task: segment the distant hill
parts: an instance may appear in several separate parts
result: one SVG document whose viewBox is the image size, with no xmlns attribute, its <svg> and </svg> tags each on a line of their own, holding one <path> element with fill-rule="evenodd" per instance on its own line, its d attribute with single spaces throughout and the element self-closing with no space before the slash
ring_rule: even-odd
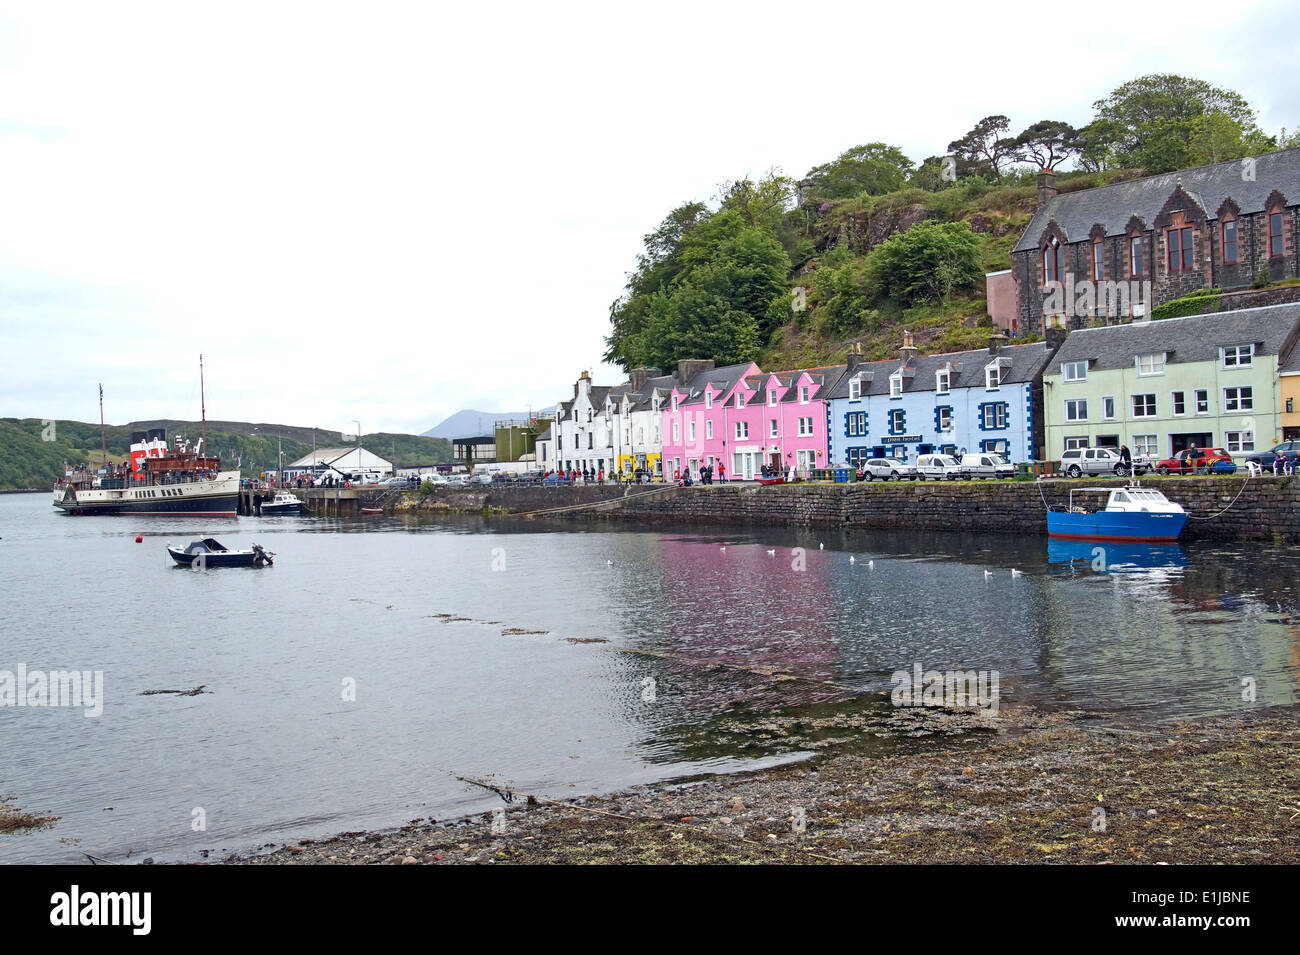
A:
<svg viewBox="0 0 1300 955">
<path fill-rule="evenodd" d="M 39 419 L 0 418 L 0 490 L 51 487 L 55 478 L 62 475 L 64 464 L 103 464 L 99 424 L 62 420 L 54 421 L 52 431 Z M 276 465 L 278 443 L 282 448 L 286 463 L 312 452 L 313 428 L 266 423 L 209 421 L 207 425 L 207 449 L 221 457 L 223 467 L 240 469 L 244 476 L 254 476 Z M 451 462 L 451 447 L 447 440 L 407 434 L 376 433 L 363 436 L 363 446 L 400 466 Z M 197 441 L 202 427 L 200 421 L 150 420 L 106 427 L 105 434 L 109 460 L 120 461 L 127 459 L 131 431 L 165 427 L 171 444 L 178 434 Z M 355 436 L 315 429 L 316 448 L 350 446 Z"/>
<path fill-rule="evenodd" d="M 529 415 L 528 411 L 510 412 L 486 412 L 469 409 L 465 409 L 455 413 L 430 430 L 423 432 L 421 436 L 449 439 L 493 434 L 495 422 L 510 420 L 523 423 L 528 421 Z M 545 409 L 534 409 L 531 413 L 535 416 L 548 413 L 554 410 L 553 406 Z"/>
</svg>

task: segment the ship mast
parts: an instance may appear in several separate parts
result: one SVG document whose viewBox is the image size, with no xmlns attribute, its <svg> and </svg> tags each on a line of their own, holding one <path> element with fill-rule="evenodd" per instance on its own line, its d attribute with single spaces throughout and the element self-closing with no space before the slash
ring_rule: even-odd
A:
<svg viewBox="0 0 1300 955">
<path fill-rule="evenodd" d="M 207 450 L 206 443 L 206 416 L 204 386 L 203 365 L 203 357 L 201 353 L 200 358 L 201 390 L 202 446 L 201 454 L 206 454 Z"/>
<path fill-rule="evenodd" d="M 108 463 L 107 457 L 103 405 L 103 393 L 102 382 L 99 385 L 99 392 L 101 419 L 101 447 L 104 460 L 103 463 L 106 467 Z"/>
</svg>

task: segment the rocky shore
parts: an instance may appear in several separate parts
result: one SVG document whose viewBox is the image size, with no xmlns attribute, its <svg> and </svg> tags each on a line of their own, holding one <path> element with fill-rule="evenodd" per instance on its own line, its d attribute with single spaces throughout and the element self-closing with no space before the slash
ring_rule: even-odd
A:
<svg viewBox="0 0 1300 955">
<path fill-rule="evenodd" d="M 241 864 L 786 863 L 1170 863 L 1294 864 L 1300 861 L 1300 707 L 1290 706 L 1236 716 L 1167 723 L 1124 723 L 1111 715 L 1006 709 L 992 722 L 969 713 L 942 711 L 899 713 L 897 730 L 911 737 L 942 735 L 901 754 L 877 757 L 834 751 L 778 769 L 632 789 L 622 793 L 559 801 L 506 791 L 499 810 L 456 821 L 415 820 L 395 831 L 347 833 L 224 861 Z"/>
</svg>

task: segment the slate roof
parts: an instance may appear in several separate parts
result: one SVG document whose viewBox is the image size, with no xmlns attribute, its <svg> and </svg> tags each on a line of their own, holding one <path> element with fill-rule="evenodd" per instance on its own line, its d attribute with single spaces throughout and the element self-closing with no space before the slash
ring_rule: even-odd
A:
<svg viewBox="0 0 1300 955">
<path fill-rule="evenodd" d="M 1254 343 L 1256 355 L 1283 355 L 1283 359 L 1294 359 L 1294 334 L 1300 322 L 1300 302 L 1092 329 L 1073 330 L 1054 358 L 1051 374 L 1058 374 L 1061 362 L 1088 361 L 1090 371 L 1133 368 L 1136 356 L 1164 352 L 1169 364 L 1219 360 L 1219 347 L 1226 345 Z"/>
<path fill-rule="evenodd" d="M 904 378 L 903 394 L 935 391 L 935 374 L 947 364 L 960 364 L 950 373 L 950 389 L 973 387 L 984 388 L 985 369 L 995 358 L 1008 359 L 1010 364 L 1004 366 L 1001 379 L 1002 385 L 1030 382 L 1044 369 L 1051 355 L 1049 348 L 1041 343 L 1003 346 L 997 356 L 991 355 L 987 348 L 953 353 L 914 357 L 910 364 L 915 374 Z M 846 370 L 821 398 L 848 398 L 850 382 L 861 372 L 868 371 L 872 373 L 871 381 L 863 380 L 863 395 L 888 395 L 890 376 L 903 365 L 901 357 L 883 361 L 864 362 L 851 372 Z"/>
<path fill-rule="evenodd" d="M 1057 195 L 1041 205 L 1012 252 L 1036 250 L 1049 221 L 1054 220 L 1065 233 L 1069 243 L 1085 240 L 1096 223 L 1103 224 L 1108 236 L 1123 234 L 1131 217 L 1138 214 L 1148 230 L 1181 180 L 1183 187 L 1212 220 L 1225 199 L 1233 198 L 1243 214 L 1261 212 L 1269 195 L 1275 190 L 1281 191 L 1291 205 L 1300 203 L 1300 149 L 1288 149 L 1257 156 L 1254 181 L 1245 181 L 1240 160 L 1170 172 L 1100 187 Z"/>
<path fill-rule="evenodd" d="M 681 406 L 704 403 L 704 384 L 712 384 L 716 392 L 727 393 L 744 376 L 744 372 L 752 366 L 751 362 L 711 369 L 697 373 L 689 382 L 684 383 L 674 382 L 678 390 L 688 396 L 678 404 Z"/>
</svg>

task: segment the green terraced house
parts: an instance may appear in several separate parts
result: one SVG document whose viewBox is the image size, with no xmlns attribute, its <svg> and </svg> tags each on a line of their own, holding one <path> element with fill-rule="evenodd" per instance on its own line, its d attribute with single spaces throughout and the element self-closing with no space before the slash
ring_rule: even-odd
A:
<svg viewBox="0 0 1300 955">
<path fill-rule="evenodd" d="M 1278 368 L 1290 358 L 1300 331 L 1300 302 L 1273 306 L 1072 331 L 1043 375 L 1047 458 L 1058 461 L 1064 450 L 1079 447 L 1116 447 L 1126 443 L 1133 453 L 1165 458 L 1189 446 L 1222 447 L 1235 457 L 1272 446 L 1282 435 Z"/>
</svg>

